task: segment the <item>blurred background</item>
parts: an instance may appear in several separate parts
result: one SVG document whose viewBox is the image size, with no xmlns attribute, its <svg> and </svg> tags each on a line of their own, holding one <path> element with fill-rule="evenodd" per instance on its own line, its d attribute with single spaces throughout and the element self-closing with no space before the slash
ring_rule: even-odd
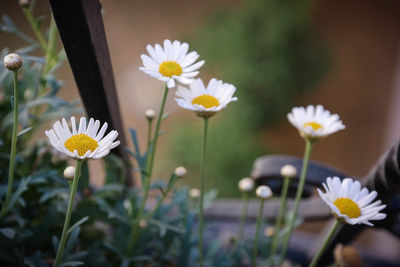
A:
<svg viewBox="0 0 400 267">
<path fill-rule="evenodd" d="M 353 0 L 340 3 L 325 0 L 293 2 L 251 0 L 201 1 L 188 0 L 156 1 L 139 1 L 103 0 L 104 20 L 125 127 L 137 128 L 144 146 L 146 129 L 145 110 L 151 108 L 158 110 L 163 87 L 160 82 L 144 74 L 138 69 L 141 65 L 140 54 L 146 53 L 145 44 L 161 43 L 165 39 L 187 41 L 206 61 L 200 76 L 205 80 L 215 77 L 236 85 L 239 101 L 230 105 L 211 120 L 208 178 L 207 186 L 219 189 L 220 195 L 226 197 L 237 195 L 236 182 L 244 176 L 249 175 L 254 158 L 269 153 L 303 156 L 303 143 L 296 131 L 287 121 L 286 116 L 292 106 L 303 106 L 309 104 L 322 104 L 331 111 L 339 114 L 347 129 L 319 143 L 315 148 L 312 158 L 338 168 L 349 175 L 357 177 L 364 175 L 381 154 L 400 136 L 400 91 L 400 78 L 399 49 L 400 23 L 397 16 L 400 10 L 400 3 L 396 1 L 361 1 Z M 193 113 L 177 108 L 171 92 L 166 110 L 172 113 L 163 126 L 168 133 L 160 140 L 162 148 L 157 156 L 157 172 L 161 178 L 165 170 L 172 170 L 178 165 L 186 165 L 191 173 L 188 183 L 196 183 L 202 123 Z M 9 15 L 21 30 L 33 35 L 16 1 L 1 0 L 0 6 L 1 13 Z M 69 65 L 65 63 L 58 73 L 65 84 L 60 94 L 67 99 L 76 99 L 78 94 Z M 26 44 L 12 35 L 2 34 L 0 38 L 0 47 L 9 47 L 12 51 Z M 50 11 L 46 1 L 38 1 L 35 15 L 45 15 L 48 22 Z"/>
<path fill-rule="evenodd" d="M 336 134 L 317 144 L 311 158 L 335 167 L 352 177 L 362 177 L 378 159 L 400 136 L 400 22 L 398 18 L 400 11 L 400 2 L 395 0 L 380 1 L 366 0 L 331 1 L 325 0 L 304 1 L 246 0 L 197 1 L 193 0 L 139 0 L 133 1 L 103 0 L 104 21 L 125 128 L 137 128 L 143 147 L 145 143 L 146 129 L 145 110 L 149 108 L 158 110 L 162 95 L 163 84 L 138 70 L 141 65 L 140 54 L 146 53 L 145 45 L 159 43 L 166 39 L 186 41 L 207 63 L 202 67 L 200 77 L 207 81 L 214 76 L 236 86 L 239 101 L 231 104 L 211 120 L 206 187 L 218 189 L 220 197 L 238 197 L 237 183 L 239 179 L 250 174 L 253 162 L 259 156 L 267 154 L 285 154 L 302 156 L 304 143 L 294 128 L 287 122 L 286 115 L 293 106 L 322 104 L 333 113 L 339 114 L 347 129 Z M 198 186 L 198 168 L 202 123 L 194 114 L 178 108 L 170 93 L 166 109 L 171 114 L 162 126 L 167 132 L 161 137 L 156 162 L 156 175 L 163 180 L 178 165 L 186 166 L 189 170 L 188 185 Z M 0 14 L 8 14 L 22 31 L 33 35 L 16 1 L 0 0 Z M 64 82 L 60 95 L 70 101 L 79 97 L 69 65 L 65 63 L 58 73 Z M 0 34 L 0 47 L 14 50 L 26 45 L 12 35 Z M 50 12 L 47 1 L 38 1 L 35 15 L 47 15 L 44 25 L 48 25 Z M 97 174 L 92 182 L 100 186 L 102 179 L 97 163 L 92 163 L 91 169 Z"/>
</svg>

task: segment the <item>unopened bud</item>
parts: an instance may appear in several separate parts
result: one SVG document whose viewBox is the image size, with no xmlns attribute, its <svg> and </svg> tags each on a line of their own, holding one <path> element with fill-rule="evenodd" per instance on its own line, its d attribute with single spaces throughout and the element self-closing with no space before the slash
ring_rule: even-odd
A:
<svg viewBox="0 0 400 267">
<path fill-rule="evenodd" d="M 139 222 L 139 226 L 142 228 L 146 228 L 148 224 L 146 220 L 145 219 L 141 219 Z"/>
<path fill-rule="evenodd" d="M 195 199 L 200 197 L 200 190 L 198 188 L 194 188 L 189 191 L 189 195 L 190 197 Z"/>
<path fill-rule="evenodd" d="M 30 4 L 30 0 L 19 0 L 19 5 L 24 8 L 28 8 Z"/>
<path fill-rule="evenodd" d="M 270 226 L 268 227 L 266 227 L 264 231 L 265 236 L 270 237 L 272 237 L 274 235 L 275 231 L 274 227 Z"/>
<path fill-rule="evenodd" d="M 284 177 L 292 178 L 296 177 L 297 173 L 297 169 L 292 165 L 286 165 L 282 167 L 280 171 L 281 175 Z"/>
<path fill-rule="evenodd" d="M 16 71 L 17 70 L 21 67 L 23 62 L 22 61 L 21 57 L 18 54 L 12 53 L 4 57 L 4 64 L 6 68 L 12 71 Z"/>
<path fill-rule="evenodd" d="M 256 196 L 261 199 L 264 200 L 266 200 L 272 197 L 272 191 L 269 186 L 264 185 L 260 185 L 256 190 Z"/>
<path fill-rule="evenodd" d="M 74 179 L 75 171 L 75 167 L 71 166 L 67 167 L 64 171 L 64 178 L 68 180 L 72 180 Z"/>
<path fill-rule="evenodd" d="M 29 100 L 33 97 L 33 93 L 32 89 L 29 89 L 29 88 L 25 90 L 24 95 L 24 99 Z"/>
<path fill-rule="evenodd" d="M 148 120 L 153 120 L 156 116 L 156 112 L 154 110 L 150 109 L 148 109 L 147 111 L 146 109 L 145 115 Z"/>
<path fill-rule="evenodd" d="M 255 184 L 253 179 L 248 177 L 241 179 L 238 184 L 240 191 L 245 192 L 251 192 L 254 188 Z"/>
<path fill-rule="evenodd" d="M 187 171 L 186 168 L 185 168 L 181 166 L 179 167 L 177 167 L 174 172 L 175 174 L 178 178 L 182 178 L 186 176 L 187 175 Z"/>
</svg>

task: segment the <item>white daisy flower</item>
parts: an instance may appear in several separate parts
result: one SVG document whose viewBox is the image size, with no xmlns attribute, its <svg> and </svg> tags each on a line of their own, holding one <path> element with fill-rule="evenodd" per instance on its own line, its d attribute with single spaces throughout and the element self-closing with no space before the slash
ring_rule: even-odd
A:
<svg viewBox="0 0 400 267">
<path fill-rule="evenodd" d="M 55 122 L 52 129 L 45 131 L 45 133 L 49 139 L 51 145 L 57 150 L 75 159 L 90 159 L 88 158 L 97 159 L 106 156 L 111 150 L 119 145 L 121 141 L 115 141 L 118 135 L 118 132 L 114 130 L 111 131 L 103 138 L 107 128 L 108 124 L 104 123 L 99 132 L 100 122 L 101 121 L 90 118 L 88 125 L 86 125 L 86 117 L 81 117 L 78 129 L 76 127 L 75 117 L 71 117 L 72 133 L 64 117 L 61 122 L 59 121 Z"/>
<path fill-rule="evenodd" d="M 340 130 L 345 129 L 345 126 L 339 118 L 338 114 L 332 114 L 327 110 L 324 109 L 322 105 L 312 106 L 314 105 L 310 105 L 306 108 L 302 107 L 294 107 L 291 112 L 287 116 L 291 124 L 299 130 L 301 136 L 309 139 L 313 140 L 325 137 Z"/>
<path fill-rule="evenodd" d="M 164 40 L 164 48 L 157 44 L 154 47 L 148 44 L 146 48 L 150 56 L 142 54 L 141 56 L 144 67 L 140 67 L 140 70 L 153 77 L 167 83 L 167 87 L 171 88 L 175 87 L 175 80 L 176 80 L 183 84 L 190 84 L 193 77 L 197 76 L 199 72 L 197 71 L 205 62 L 204 60 L 194 63 L 200 56 L 194 51 L 188 53 L 189 45 L 186 43 L 182 43 L 176 40 L 172 42 L 169 40 Z"/>
<path fill-rule="evenodd" d="M 180 86 L 176 92 L 176 100 L 178 105 L 182 108 L 195 111 L 199 116 L 204 117 L 208 117 L 213 115 L 220 110 L 224 108 L 231 102 L 237 100 L 237 97 L 233 97 L 233 95 L 236 90 L 235 86 L 216 79 L 215 78 L 211 79 L 207 87 L 205 87 L 203 81 L 199 78 L 190 83 L 190 89 Z"/>
<path fill-rule="evenodd" d="M 346 178 L 342 181 L 337 177 L 328 177 L 326 183 L 322 183 L 326 192 L 324 194 L 321 190 L 317 189 L 320 196 L 331 209 L 335 216 L 340 220 L 349 224 L 365 224 L 370 226 L 374 225 L 368 221 L 371 220 L 381 220 L 386 218 L 386 214 L 379 212 L 386 207 L 386 205 L 382 205 L 380 200 L 370 203 L 377 197 L 377 191 L 368 192 L 370 191 L 365 187 L 361 189 L 361 184 L 357 181 L 355 181 L 350 178 Z"/>
</svg>

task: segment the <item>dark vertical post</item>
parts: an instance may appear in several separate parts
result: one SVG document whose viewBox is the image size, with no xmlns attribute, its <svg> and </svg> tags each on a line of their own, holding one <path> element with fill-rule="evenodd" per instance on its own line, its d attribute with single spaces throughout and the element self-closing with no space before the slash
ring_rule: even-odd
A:
<svg viewBox="0 0 400 267">
<path fill-rule="evenodd" d="M 75 80 L 88 115 L 104 122 L 108 122 L 111 128 L 118 131 L 121 144 L 115 152 L 128 162 L 128 156 L 125 150 L 126 142 L 122 120 L 120 114 L 119 105 L 109 52 L 107 41 L 104 28 L 99 0 L 49 0 L 53 15 L 71 67 Z M 131 172 L 127 169 L 127 184 L 132 186 L 133 182 Z"/>
</svg>

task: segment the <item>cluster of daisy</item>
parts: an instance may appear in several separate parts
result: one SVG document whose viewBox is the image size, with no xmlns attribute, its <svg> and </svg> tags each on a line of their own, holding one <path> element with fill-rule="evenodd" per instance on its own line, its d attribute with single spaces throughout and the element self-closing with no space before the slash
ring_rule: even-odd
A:
<svg viewBox="0 0 400 267">
<path fill-rule="evenodd" d="M 206 87 L 201 78 L 194 79 L 199 73 L 198 69 L 206 62 L 203 60 L 196 63 L 196 60 L 200 57 L 196 51 L 188 52 L 189 48 L 188 44 L 184 42 L 165 40 L 162 47 L 159 43 L 153 46 L 149 45 L 146 48 L 149 55 L 142 55 L 143 67 L 139 67 L 143 72 L 161 81 L 165 82 L 168 88 L 172 88 L 176 86 L 176 82 L 190 87 L 188 88 L 179 84 L 177 90 L 175 99 L 178 105 L 185 109 L 194 111 L 198 115 L 202 117 L 208 117 L 213 115 L 220 110 L 226 107 L 228 103 L 238 100 L 233 95 L 236 89 L 235 86 L 214 78 L 210 80 Z"/>
<path fill-rule="evenodd" d="M 328 177 L 323 186 L 326 192 L 324 193 L 318 189 L 318 193 L 327 205 L 329 206 L 336 217 L 343 222 L 351 224 L 364 224 L 372 226 L 369 220 L 380 220 L 386 218 L 385 214 L 379 212 L 387 206 L 381 204 L 380 200 L 370 203 L 378 196 L 376 191 L 369 192 L 367 188 L 361 189 L 361 184 L 357 181 L 347 178 L 341 181 L 338 177 Z M 345 129 L 344 125 L 337 114 L 332 114 L 321 105 L 314 106 L 310 105 L 306 107 L 294 107 L 287 117 L 290 123 L 298 129 L 300 136 L 312 142 L 326 137 L 338 131 Z"/>
<path fill-rule="evenodd" d="M 231 102 L 236 101 L 237 97 L 233 96 L 236 90 L 234 85 L 212 78 L 206 86 L 201 78 L 195 78 L 199 73 L 198 69 L 204 65 L 204 60 L 198 61 L 199 55 L 196 51 L 189 52 L 189 45 L 184 42 L 165 40 L 162 45 L 158 44 L 146 47 L 148 55 L 141 55 L 143 66 L 139 68 L 145 73 L 165 83 L 167 89 L 177 87 L 175 100 L 180 107 L 194 112 L 205 120 L 227 106 Z M 71 117 L 70 127 L 65 119 L 56 122 L 50 130 L 46 131 L 50 144 L 57 150 L 79 161 L 92 158 L 97 159 L 105 156 L 121 143 L 117 139 L 118 135 L 117 131 L 113 130 L 106 134 L 107 122 L 100 129 L 100 122 L 91 118 L 87 125 L 86 118 L 81 118 L 77 127 L 75 117 Z M 360 183 L 349 178 L 341 180 L 337 177 L 328 177 L 323 186 L 325 193 L 318 189 L 319 194 L 323 200 L 331 209 L 338 222 L 352 224 L 364 224 L 372 226 L 371 220 L 382 220 L 387 216 L 381 212 L 386 206 L 379 200 L 373 202 L 377 195 L 375 191 L 369 192 L 367 188 L 362 188 Z M 299 132 L 300 136 L 306 140 L 309 148 L 303 169 L 307 170 L 307 166 L 312 144 L 317 141 L 346 128 L 337 114 L 332 114 L 321 105 L 304 107 L 294 107 L 287 116 L 289 121 Z M 306 170 L 300 178 L 292 220 L 289 229 L 289 238 L 292 231 L 306 175 Z M 253 178 L 244 178 L 239 183 L 239 188 L 245 195 L 254 190 L 255 184 Z M 272 197 L 272 190 L 267 186 L 263 185 L 256 188 L 256 196 L 263 202 Z M 297 170 L 292 166 L 288 165 L 281 168 L 281 175 L 287 179 L 297 177 Z M 188 171 L 182 167 L 175 169 L 175 175 L 180 178 L 184 177 Z M 65 177 L 72 179 L 77 171 L 72 167 L 64 172 Z M 145 117 L 151 122 L 157 115 L 154 111 L 148 110 Z M 192 197 L 202 195 L 202 191 L 191 192 Z M 288 240 L 286 238 L 282 254 L 284 257 Z M 13 64 L 12 57 L 9 61 Z M 283 208 L 287 205 L 283 203 Z M 243 211 L 247 213 L 247 208 Z"/>
</svg>

